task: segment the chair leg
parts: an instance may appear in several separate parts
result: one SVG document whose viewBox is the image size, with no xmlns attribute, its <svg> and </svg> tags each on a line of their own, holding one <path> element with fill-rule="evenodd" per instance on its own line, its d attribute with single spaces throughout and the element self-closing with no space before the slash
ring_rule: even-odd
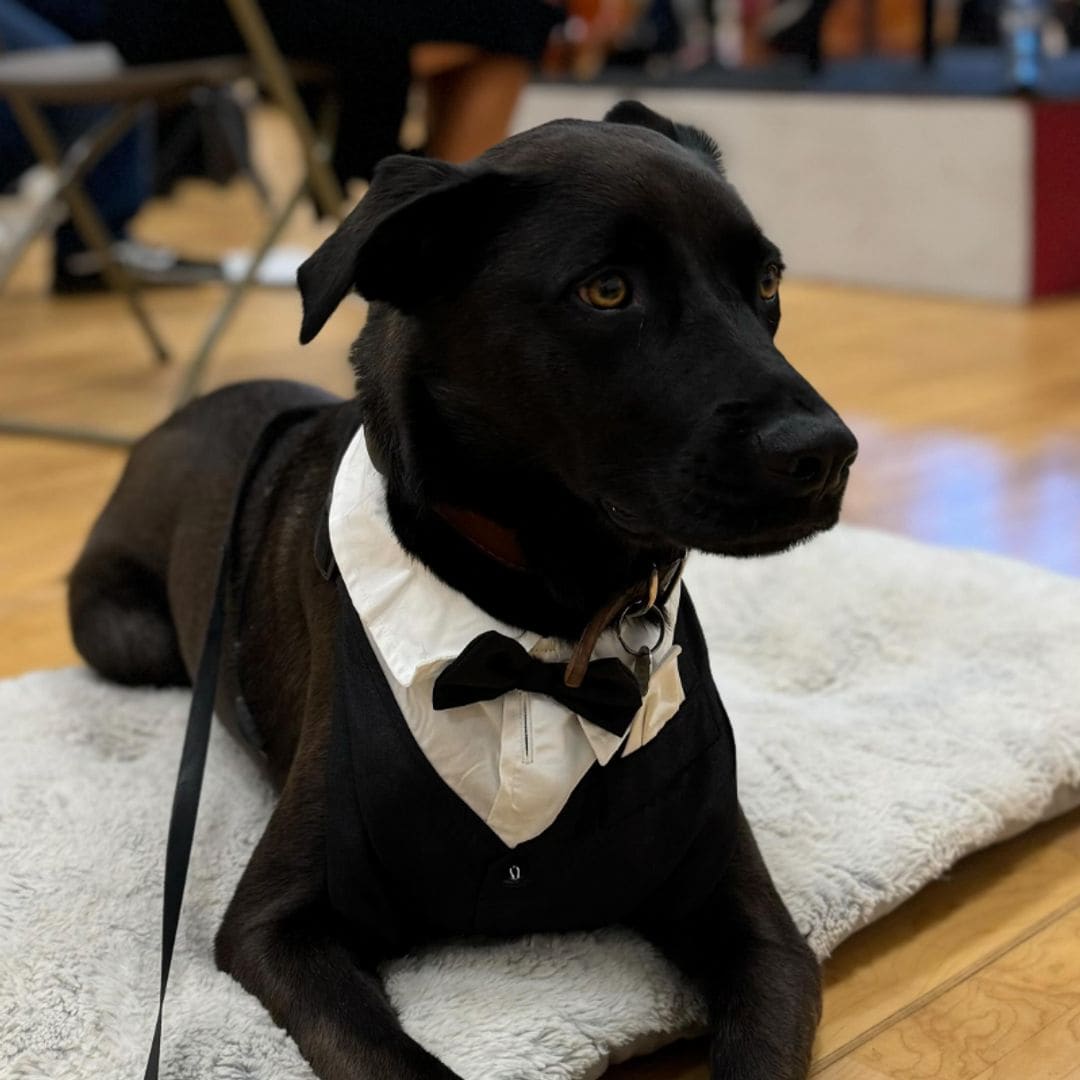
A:
<svg viewBox="0 0 1080 1080">
<path fill-rule="evenodd" d="M 185 376 L 175 401 L 175 406 L 180 407 L 196 395 L 211 354 L 222 334 L 230 322 L 244 297 L 254 282 L 267 253 L 276 242 L 305 194 L 307 187 L 306 176 L 295 188 L 284 205 L 280 208 L 251 259 L 243 277 L 230 286 L 227 296 L 205 332 L 195 353 L 186 370 Z"/>
<path fill-rule="evenodd" d="M 328 216 L 340 217 L 344 196 L 337 178 L 329 165 L 329 156 L 325 142 L 319 139 L 304 108 L 291 76 L 256 0 L 226 0 L 232 16 L 255 62 L 259 74 L 275 101 L 287 115 L 300 142 L 313 195 L 322 213 Z"/>
<path fill-rule="evenodd" d="M 112 239 L 93 204 L 77 181 L 73 179 L 64 189 L 63 196 L 69 207 L 73 222 L 80 235 L 102 260 L 102 271 L 110 287 L 124 295 L 130 309 L 148 341 L 158 362 L 167 363 L 169 356 L 168 351 L 143 305 L 139 285 L 114 258 L 111 251 Z M 27 139 L 38 158 L 55 169 L 62 169 L 62 158 L 58 144 L 39 111 L 27 100 L 20 95 L 12 95 L 10 99 L 11 107 Z"/>
<path fill-rule="evenodd" d="M 62 201 L 59 191 L 59 184 L 56 189 L 42 202 L 31 210 L 29 216 L 16 227 L 14 236 L 0 252 L 0 291 L 16 267 L 30 244 L 39 234 L 63 221 L 66 215 L 61 205 Z"/>
<path fill-rule="evenodd" d="M 80 234 L 102 259 L 102 272 L 111 288 L 122 294 L 151 347 L 157 362 L 163 365 L 169 361 L 169 352 L 151 319 L 142 300 L 142 291 L 133 277 L 116 262 L 111 251 L 111 238 L 93 205 L 80 186 L 74 185 L 66 192 L 65 197 L 70 207 L 73 221 Z"/>
<path fill-rule="evenodd" d="M 32 240 L 41 232 L 53 228 L 67 218 L 69 212 L 62 207 L 64 193 L 71 184 L 82 179 L 131 127 L 138 117 L 138 109 L 132 105 L 117 110 L 82 135 L 64 152 L 60 166 L 53 173 L 50 193 L 32 213 L 19 230 L 14 240 L 0 256 L 0 290 L 14 269 Z"/>
<path fill-rule="evenodd" d="M 24 421 L 0 415 L 0 435 L 10 435 L 54 439 L 105 446 L 130 447 L 136 440 L 137 436 L 128 435 L 73 425 L 52 424 L 43 422 Z"/>
<path fill-rule="evenodd" d="M 246 293 L 255 282 L 258 271 L 270 249 L 275 243 L 311 185 L 311 176 L 306 172 L 288 200 L 277 212 L 260 244 L 253 254 L 243 278 L 231 286 L 228 295 L 204 335 L 189 365 L 175 403 L 179 407 L 191 400 L 197 393 L 211 354 Z M 324 100 L 317 119 L 317 139 L 322 147 L 332 147 L 336 133 L 339 110 L 337 100 L 331 95 Z M 340 202 L 335 215 L 341 215 Z"/>
</svg>

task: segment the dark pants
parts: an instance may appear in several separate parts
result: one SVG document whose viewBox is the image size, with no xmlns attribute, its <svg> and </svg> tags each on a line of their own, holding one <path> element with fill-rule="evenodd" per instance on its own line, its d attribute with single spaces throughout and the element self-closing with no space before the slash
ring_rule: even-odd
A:
<svg viewBox="0 0 1080 1080">
<path fill-rule="evenodd" d="M 261 7 L 281 51 L 288 57 L 319 62 L 334 71 L 341 108 L 334 166 L 340 178 L 369 177 L 378 159 L 396 151 L 410 79 L 409 49 L 421 42 L 458 42 L 474 44 L 489 51 L 538 59 L 552 26 L 562 18 L 562 9 L 543 0 L 261 0 Z M 165 4 L 139 0 L 105 0 L 107 36 L 131 62 L 153 62 L 246 51 L 223 0 L 190 0 Z"/>
<path fill-rule="evenodd" d="M 109 230 L 119 237 L 150 193 L 153 129 L 149 121 L 139 125 L 116 144 L 88 174 L 83 185 Z M 64 47 L 78 40 L 94 40 L 102 33 L 102 10 L 93 0 L 0 0 L 0 42 L 6 50 Z M 0 101 L 0 190 L 10 185 L 35 162 L 35 158 L 8 106 Z M 47 120 L 61 144 L 65 147 L 109 113 L 106 106 L 65 106 L 46 109 Z M 85 247 L 70 223 L 57 230 L 56 245 L 58 260 Z"/>
</svg>

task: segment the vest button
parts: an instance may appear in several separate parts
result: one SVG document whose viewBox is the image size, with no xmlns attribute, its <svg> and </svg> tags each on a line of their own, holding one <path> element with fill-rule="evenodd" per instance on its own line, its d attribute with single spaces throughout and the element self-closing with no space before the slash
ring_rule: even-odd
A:
<svg viewBox="0 0 1080 1080">
<path fill-rule="evenodd" d="M 507 865 L 503 880 L 503 884 L 508 887 L 521 886 L 525 881 L 525 874 L 522 866 L 518 863 L 512 863 Z"/>
</svg>

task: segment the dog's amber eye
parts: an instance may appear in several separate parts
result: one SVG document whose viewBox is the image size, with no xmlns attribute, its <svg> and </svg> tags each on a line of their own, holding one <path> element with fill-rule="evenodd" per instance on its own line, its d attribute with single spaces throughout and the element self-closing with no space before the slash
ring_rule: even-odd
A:
<svg viewBox="0 0 1080 1080">
<path fill-rule="evenodd" d="M 608 310 L 625 306 L 630 300 L 630 285 L 624 277 L 614 272 L 606 272 L 580 285 L 578 295 L 584 302 L 597 309 Z"/>
<path fill-rule="evenodd" d="M 759 283 L 759 295 L 766 301 L 773 301 L 778 294 L 781 277 L 780 269 L 774 264 L 769 263 Z"/>
</svg>

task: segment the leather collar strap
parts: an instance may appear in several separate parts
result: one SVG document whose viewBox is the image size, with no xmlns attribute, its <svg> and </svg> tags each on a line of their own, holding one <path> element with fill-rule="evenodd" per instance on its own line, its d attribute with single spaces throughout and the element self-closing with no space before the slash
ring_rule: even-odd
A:
<svg viewBox="0 0 1080 1080">
<path fill-rule="evenodd" d="M 617 595 L 596 613 L 583 632 L 565 669 L 564 682 L 568 688 L 577 689 L 582 685 L 598 638 L 617 619 L 630 608 L 637 607 L 641 616 L 659 604 L 663 605 L 680 576 L 685 560 L 685 553 L 660 570 L 654 566 L 650 575 Z M 435 505 L 434 510 L 447 524 L 490 558 L 511 569 L 524 571 L 529 567 L 515 531 L 475 512 L 440 503 Z"/>
<path fill-rule="evenodd" d="M 447 524 L 485 554 L 507 568 L 524 571 L 528 568 L 526 557 L 515 531 L 476 512 L 442 503 L 434 505 L 435 513 Z"/>
<path fill-rule="evenodd" d="M 564 683 L 569 688 L 580 689 L 599 636 L 628 609 L 636 606 L 642 615 L 656 606 L 659 592 L 661 607 L 680 576 L 685 560 L 685 553 L 661 570 L 654 567 L 649 577 L 625 590 L 600 609 L 586 627 L 565 668 Z M 448 525 L 486 555 L 507 568 L 526 572 L 528 564 L 516 532 L 476 512 L 444 503 L 434 505 L 434 512 Z M 365 429 L 368 452 L 377 470 L 385 475 L 381 454 Z M 316 559 L 321 565 L 317 538 Z"/>
<path fill-rule="evenodd" d="M 473 511 L 438 502 L 433 509 L 437 516 L 486 555 L 508 568 L 523 571 L 528 569 L 526 558 L 515 531 Z M 368 454 L 377 472 L 384 476 L 388 475 L 385 457 L 380 446 L 371 436 L 368 428 L 364 426 L 363 430 Z"/>
<path fill-rule="evenodd" d="M 291 409 L 275 415 L 259 433 L 246 460 L 234 496 L 221 547 L 216 584 L 194 685 L 172 806 L 166 852 L 162 928 L 162 946 L 159 1003 L 154 1033 L 143 1080 L 159 1080 L 163 1006 L 179 920 L 197 815 L 211 726 L 221 656 L 227 594 L 232 575 L 235 544 L 239 514 L 254 475 L 271 447 L 287 427 L 316 414 L 321 406 Z"/>
</svg>

